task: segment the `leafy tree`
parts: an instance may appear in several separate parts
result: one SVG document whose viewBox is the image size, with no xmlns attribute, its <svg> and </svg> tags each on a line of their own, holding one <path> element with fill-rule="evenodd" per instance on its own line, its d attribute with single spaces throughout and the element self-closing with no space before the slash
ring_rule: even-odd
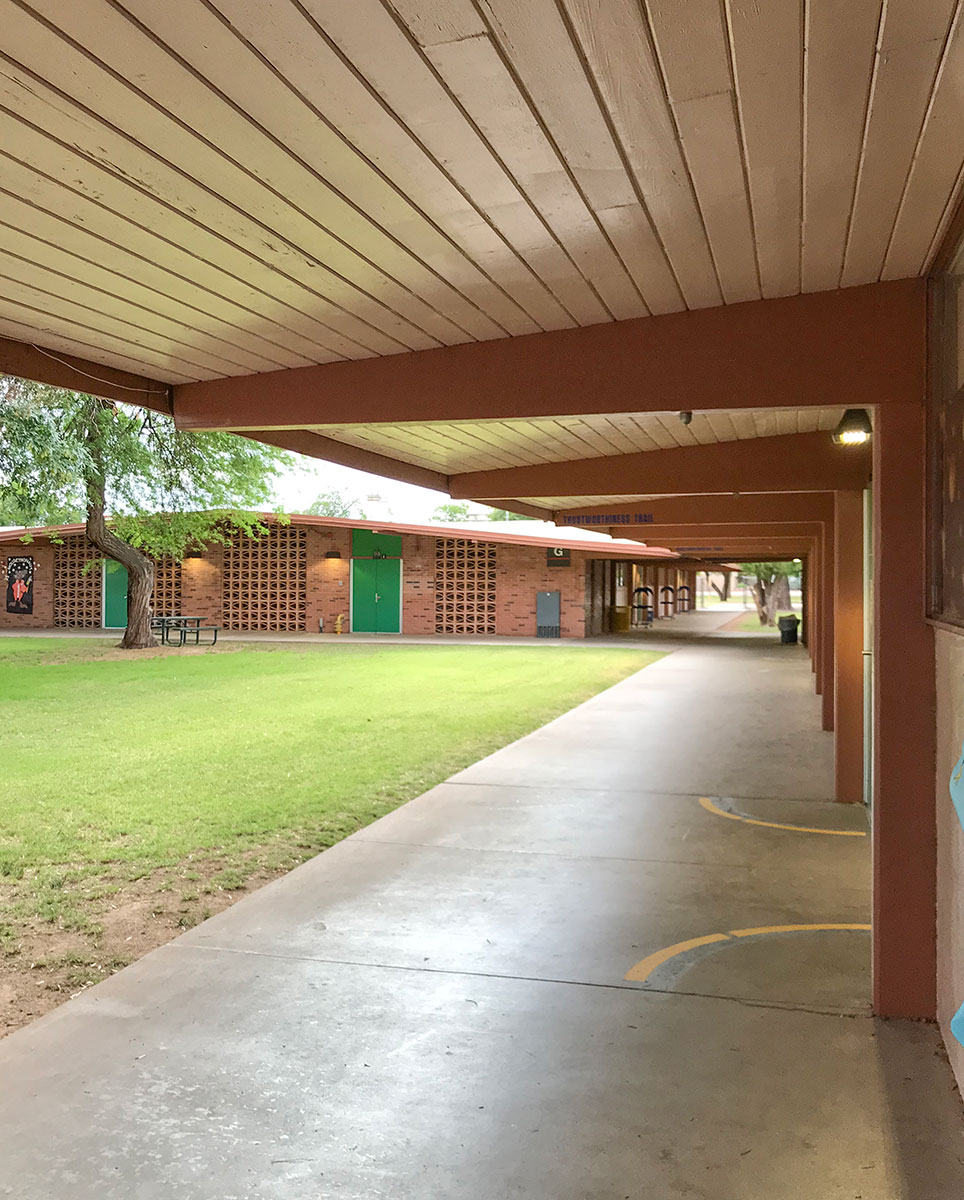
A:
<svg viewBox="0 0 964 1200">
<path fill-rule="evenodd" d="M 366 515 L 358 507 L 359 502 L 354 498 L 349 498 L 337 491 L 332 489 L 319 494 L 305 512 L 310 515 L 327 516 L 341 518 L 354 518 L 364 520 Z"/>
<path fill-rule="evenodd" d="M 96 397 L 0 375 L 0 507 L 37 516 L 80 512 L 85 521 L 87 537 L 101 553 L 125 567 L 129 574 L 128 625 L 120 646 L 131 649 L 155 645 L 150 626 L 155 557 L 179 557 L 204 543 L 230 540 L 232 529 L 255 535 L 266 531 L 257 514 L 245 510 L 266 503 L 272 481 L 291 456 L 248 439 L 227 433 L 191 433 L 177 430 L 171 417 Z"/>
<path fill-rule="evenodd" d="M 522 514 L 511 512 L 505 509 L 490 509 L 488 516 L 489 520 L 494 522 L 499 521 L 510 521 L 527 520 L 528 518 Z"/>
<path fill-rule="evenodd" d="M 470 517 L 470 509 L 468 503 L 449 503 L 440 505 L 433 511 L 433 518 L 440 521 L 450 521 L 454 522 L 466 520 Z"/>
<path fill-rule="evenodd" d="M 29 506 L 18 503 L 14 500 L 0 501 L 0 527 L 9 526 L 42 526 L 77 523 L 84 520 L 84 515 L 81 509 L 69 507 L 62 507 L 55 504 L 45 504 L 38 496 L 38 503 Z"/>
<path fill-rule="evenodd" d="M 773 626 L 779 608 L 790 608 L 789 578 L 797 574 L 800 568 L 792 562 L 740 563 L 742 575 L 749 581 L 761 625 Z"/>
</svg>

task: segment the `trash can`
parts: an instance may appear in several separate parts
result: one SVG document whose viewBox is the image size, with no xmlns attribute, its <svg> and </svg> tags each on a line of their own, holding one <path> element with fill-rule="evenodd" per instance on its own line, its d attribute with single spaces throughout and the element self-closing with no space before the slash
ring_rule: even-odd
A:
<svg viewBox="0 0 964 1200">
<path fill-rule="evenodd" d="M 778 626 L 780 631 L 782 644 L 797 644 L 798 640 L 798 627 L 800 623 L 799 618 L 794 615 L 788 615 L 778 618 Z"/>
<path fill-rule="evenodd" d="M 614 606 L 613 611 L 613 633 L 629 633 L 631 626 L 631 610 L 630 606 Z"/>
</svg>

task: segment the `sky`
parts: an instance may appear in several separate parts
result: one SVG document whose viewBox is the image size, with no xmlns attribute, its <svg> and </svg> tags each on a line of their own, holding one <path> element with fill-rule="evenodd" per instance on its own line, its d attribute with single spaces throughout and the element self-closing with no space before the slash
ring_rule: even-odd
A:
<svg viewBox="0 0 964 1200">
<path fill-rule="evenodd" d="M 336 491 L 346 498 L 358 502 L 358 507 L 373 520 L 391 518 L 402 522 L 422 523 L 430 519 L 438 505 L 452 502 L 447 494 L 303 456 L 295 456 L 295 465 L 276 480 L 275 492 L 278 504 L 287 512 L 295 513 L 304 511 L 321 492 Z M 488 513 L 487 506 L 470 505 L 470 513 Z M 369 501 L 369 496 L 379 496 L 381 501 Z"/>
</svg>

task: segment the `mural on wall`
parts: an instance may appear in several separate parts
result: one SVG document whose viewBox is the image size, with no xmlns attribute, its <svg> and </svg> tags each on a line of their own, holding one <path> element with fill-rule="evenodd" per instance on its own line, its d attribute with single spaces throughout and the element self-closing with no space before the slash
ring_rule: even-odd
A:
<svg viewBox="0 0 964 1200">
<path fill-rule="evenodd" d="M 962 752 L 951 773 L 950 785 L 950 794 L 959 820 L 964 828 L 964 746 Z M 958 1041 L 964 1046 L 964 1004 L 951 1021 L 951 1032 Z"/>
<path fill-rule="evenodd" d="M 33 611 L 34 558 L 29 556 L 8 557 L 7 568 L 6 610 L 9 614 L 30 615 Z"/>
</svg>

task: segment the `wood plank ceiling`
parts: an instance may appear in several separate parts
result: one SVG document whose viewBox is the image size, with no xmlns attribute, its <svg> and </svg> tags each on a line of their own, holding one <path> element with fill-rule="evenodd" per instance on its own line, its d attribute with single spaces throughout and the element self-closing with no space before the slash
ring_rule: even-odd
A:
<svg viewBox="0 0 964 1200">
<path fill-rule="evenodd" d="M 571 416 L 504 421 L 428 422 L 313 426 L 313 431 L 333 439 L 401 461 L 451 474 L 547 462 L 558 462 L 671 448 L 834 429 L 842 415 L 843 409 L 813 408 L 695 412 L 690 425 L 681 424 L 677 413 L 650 413 Z"/>
<path fill-rule="evenodd" d="M 426 348 L 917 275 L 927 271 L 958 196 L 964 159 L 964 28 L 954 0 L 299 0 L 0 0 L 0 334 L 175 383 Z M 536 440 L 546 456 L 581 442 L 581 455 L 639 439 L 670 445 L 680 428 L 604 419 L 490 437 L 491 430 L 430 431 L 453 459 L 470 452 L 507 462 Z M 401 425 L 391 437 L 420 437 Z"/>
</svg>

